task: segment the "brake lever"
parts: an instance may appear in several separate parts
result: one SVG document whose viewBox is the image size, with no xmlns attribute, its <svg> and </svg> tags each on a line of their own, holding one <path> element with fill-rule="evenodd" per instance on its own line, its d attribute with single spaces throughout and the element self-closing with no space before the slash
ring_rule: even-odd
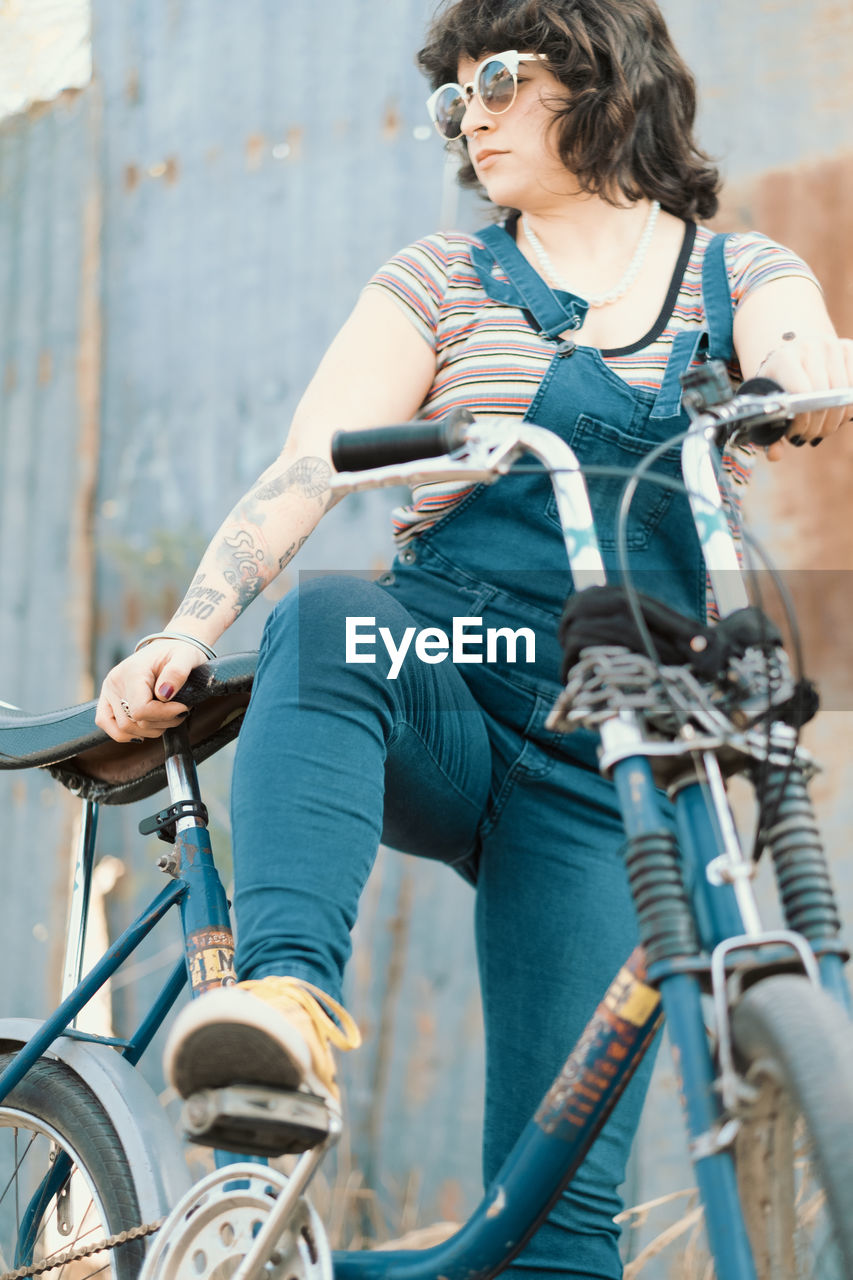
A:
<svg viewBox="0 0 853 1280">
<path fill-rule="evenodd" d="M 737 395 L 731 400 L 691 412 L 691 406 L 685 406 L 694 423 L 715 429 L 715 442 L 719 447 L 727 442 L 767 447 L 785 436 L 794 418 L 802 413 L 820 412 L 830 408 L 843 407 L 853 404 L 853 388 L 843 388 L 830 391 L 793 393 L 786 392 Z"/>
</svg>

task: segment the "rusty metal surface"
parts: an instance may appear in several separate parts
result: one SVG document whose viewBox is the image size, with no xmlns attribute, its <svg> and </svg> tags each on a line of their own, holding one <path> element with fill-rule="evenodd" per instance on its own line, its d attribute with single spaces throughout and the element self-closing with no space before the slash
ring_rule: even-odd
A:
<svg viewBox="0 0 853 1280">
<path fill-rule="evenodd" d="M 426 0 L 337 0 L 322 6 L 284 6 L 277 0 L 207 5 L 197 0 L 97 0 L 94 6 L 95 85 L 0 126 L 0 697 L 37 710 L 82 698 L 115 657 L 171 611 L 208 536 L 228 506 L 278 449 L 304 382 L 371 271 L 399 246 L 441 224 L 475 227 L 483 215 L 469 199 L 456 202 L 445 182 L 441 147 L 424 126 L 424 88 L 411 62 L 431 6 Z M 372 1199 L 354 1194 L 358 1179 L 345 1159 L 338 1172 L 364 1222 L 401 1211 L 390 1231 L 464 1214 L 478 1199 L 482 1055 L 469 890 L 442 868 L 384 854 L 365 897 L 350 985 L 352 1008 L 368 1030 L 368 1046 L 345 1062 L 355 1161 L 376 1190 Z M 836 321 L 852 334 L 853 142 L 849 133 L 853 4 L 771 0 L 746 7 L 724 0 L 715 10 L 666 2 L 676 40 L 699 75 L 704 144 L 726 160 L 726 225 L 754 225 L 798 249 L 821 274 Z M 5 862 L 3 932 L 4 972 L 23 973 L 7 990 L 8 1012 L 30 1012 L 57 988 L 70 820 L 65 799 L 39 775 L 0 778 L 6 849 L 28 851 Z M 759 471 L 751 509 L 788 568 L 851 568 L 847 483 L 848 439 Z M 374 568 L 388 559 L 388 494 L 352 497 L 326 521 L 274 595 L 293 585 L 299 569 Z M 689 1181 L 673 1073 L 664 1051 L 633 1163 L 627 1197 L 640 1200 Z M 811 734 L 816 747 L 833 764 L 816 788 L 848 917 L 853 904 L 845 841 L 850 824 L 849 711 L 831 711 Z M 161 881 L 134 825 L 151 804 L 109 816 L 101 848 L 124 857 L 128 871 L 107 907 L 114 931 Z M 849 620 L 843 588 L 806 591 L 810 646 L 827 665 L 843 666 Z M 227 763 L 207 764 L 216 841 L 228 862 Z M 234 650 L 256 644 L 266 606 L 259 603 L 228 637 Z M 113 999 L 118 1024 L 131 1024 L 140 1014 L 136 987 L 118 984 Z M 159 974 L 174 962 L 174 935 L 143 961 Z M 671 1274 L 664 1257 L 642 1271 L 647 1280 Z"/>
<path fill-rule="evenodd" d="M 91 417 L 81 404 L 80 387 L 90 379 L 78 366 L 89 320 L 80 300 L 89 297 L 88 252 L 92 244 L 88 202 L 93 192 L 93 103 L 82 93 L 67 93 L 50 108 L 0 123 L 0 698 L 37 712 L 69 704 L 81 696 L 81 677 L 88 667 L 87 620 L 92 601 L 85 595 L 87 556 L 83 540 L 86 476 L 92 464 Z M 44 774 L 6 775 L 0 787 L 3 822 L 3 889 L 0 924 L 7 982 L 4 1010 L 11 1014 L 46 1012 L 58 993 L 74 808 Z"/>
<path fill-rule="evenodd" d="M 250 6 L 218 5 L 216 23 L 199 4 L 95 4 L 95 59 L 103 94 L 102 322 L 105 336 L 101 399 L 102 436 L 96 508 L 98 629 L 95 666 L 101 671 L 141 633 L 159 626 L 180 597 L 204 543 L 229 507 L 279 449 L 305 382 L 372 271 L 399 246 L 434 228 L 439 215 L 444 158 L 438 140 L 424 129 L 423 89 L 412 62 L 426 10 L 420 0 L 401 0 L 378 11 L 366 0 L 296 10 L 268 1 Z M 353 1120 L 352 1157 L 373 1192 L 355 1216 L 380 1217 L 418 1190 L 427 1221 L 442 1203 L 457 1211 L 477 1194 L 480 1072 L 459 1065 L 471 1042 L 454 1034 L 476 1000 L 469 890 L 446 874 L 431 891 L 431 872 L 386 859 L 375 886 L 378 916 L 355 961 L 360 977 L 356 1011 L 372 1032 L 367 1049 L 344 1064 Z M 270 597 L 295 584 L 299 570 L 373 569 L 390 559 L 389 494 L 360 497 L 332 512 Z M 111 815 L 107 831 L 115 846 L 136 850 L 135 895 L 155 878 L 133 829 L 140 812 Z M 257 645 L 269 598 L 228 632 L 226 649 Z M 446 1118 L 462 1112 L 460 1152 L 449 1159 L 442 1136 Z M 417 900 L 408 933 L 399 924 L 407 888 Z M 133 993 L 126 991 L 124 1016 L 132 1022 Z"/>
<path fill-rule="evenodd" d="M 853 44 L 853 4 L 848 0 L 754 0 L 746 5 L 735 0 L 721 0 L 711 12 L 698 5 L 662 0 L 661 4 L 677 46 L 696 73 L 700 90 L 700 134 L 704 147 L 721 160 L 728 182 L 742 182 L 767 171 L 789 168 L 803 161 L 835 156 L 851 147 L 850 121 L 853 110 L 853 82 L 850 75 Z"/>
<path fill-rule="evenodd" d="M 853 945 L 853 861 L 849 854 L 853 806 L 853 665 L 850 661 L 850 636 L 853 631 L 853 525 L 846 515 L 850 506 L 848 476 L 853 460 L 853 434 L 842 433 L 817 449 L 789 449 L 780 464 L 757 461 L 745 510 L 751 528 L 769 552 L 793 598 L 802 635 L 806 671 L 817 680 L 825 707 L 816 721 L 805 728 L 804 741 L 824 767 L 811 788 L 841 905 L 847 945 Z M 853 149 L 832 158 L 810 160 L 797 154 L 797 133 L 792 129 L 787 166 L 727 185 L 717 223 L 722 230 L 754 227 L 796 250 L 813 266 L 822 283 L 830 313 L 840 334 L 853 336 Z M 663 1044 L 633 1155 L 629 1201 L 644 1203 L 695 1186 L 685 1148 L 676 1075 L 667 1044 Z M 637 1219 L 635 1250 L 681 1219 L 685 1233 L 638 1273 L 645 1280 L 687 1279 L 702 1274 L 701 1225 L 694 1202 L 687 1193 Z M 763 916 L 770 927 L 780 923 L 767 867 L 760 881 Z M 829 140 L 850 142 L 848 121 L 839 115 L 826 120 Z M 739 792 L 737 810 L 748 832 L 752 809 L 745 795 Z M 849 25 L 853 7 L 844 7 L 839 33 Z M 849 74 L 853 61 L 853 42 L 844 49 Z M 810 113 L 816 140 L 825 136 Z M 775 617 L 783 618 L 778 603 L 768 602 Z M 762 576 L 764 593 L 772 594 L 772 585 Z"/>
<path fill-rule="evenodd" d="M 117 656 L 170 612 L 205 541 L 228 506 L 279 448 L 305 381 L 372 270 L 400 245 L 435 226 L 441 215 L 443 155 L 423 116 L 423 87 L 412 64 L 426 9 L 418 0 L 383 7 L 347 1 L 295 14 L 276 3 L 218 7 L 215 23 L 204 5 L 163 3 L 93 6 L 95 84 L 80 94 L 7 123 L 2 169 L 16 200 L 5 204 L 0 296 L 8 318 L 4 327 L 3 622 L 4 686 L 0 696 L 38 710 L 83 696 Z M 362 1058 L 375 1086 L 355 1129 L 364 1135 L 358 1161 L 376 1170 L 388 1204 L 424 1173 L 419 1202 L 427 1216 L 440 1200 L 457 1212 L 477 1191 L 480 1071 L 469 1063 L 479 1035 L 474 969 L 469 890 L 446 875 L 430 890 L 431 868 L 415 878 L 420 907 L 408 936 L 393 929 L 401 865 L 386 875 L 375 939 L 365 943 L 361 989 L 372 1010 L 397 1010 L 375 1062 Z M 390 557 L 388 510 L 394 495 L 357 499 L 330 516 L 297 567 L 375 569 Z M 150 804 L 103 816 L 100 848 L 123 857 L 129 870 L 107 906 L 113 932 L 160 884 L 152 850 L 134 832 Z M 22 817 L 9 834 L 23 848 L 25 821 L 37 842 L 46 815 L 66 802 L 38 776 L 3 781 Z M 32 316 L 48 281 L 63 292 L 67 350 L 44 340 Z M 12 955 L 29 957 L 34 947 L 21 911 L 32 865 L 9 878 L 19 924 L 4 935 Z M 216 833 L 228 864 L 227 769 L 216 760 L 206 769 L 214 780 Z M 42 571 L 36 587 L 28 557 L 9 554 L 24 529 L 49 526 L 55 543 L 30 548 Z M 457 1162 L 444 1160 L 440 1120 L 460 1105 L 466 1117 Z M 12 1011 L 29 1011 L 51 979 L 29 966 Z M 116 1023 L 128 1027 L 141 1012 L 137 988 L 115 983 Z M 256 645 L 266 608 L 261 604 L 228 637 L 234 649 Z M 66 451 L 37 431 L 43 399 L 69 371 L 49 418 Z M 172 935 L 140 958 L 157 975 L 175 957 Z M 38 928 L 52 938 L 60 923 L 65 885 L 59 877 L 50 924 Z M 37 248 L 66 228 L 62 255 L 40 260 Z M 81 137 L 68 134 L 64 115 L 73 108 L 88 114 Z M 404 970 L 399 988 L 390 987 L 384 958 Z M 65 836 L 48 850 L 62 869 Z M 296 581 L 296 570 L 276 586 L 276 596 Z M 434 943 L 438 918 L 445 938 L 438 956 Z M 18 281 L 30 260 L 37 280 Z M 464 1032 L 446 1037 L 447 1019 Z"/>
</svg>

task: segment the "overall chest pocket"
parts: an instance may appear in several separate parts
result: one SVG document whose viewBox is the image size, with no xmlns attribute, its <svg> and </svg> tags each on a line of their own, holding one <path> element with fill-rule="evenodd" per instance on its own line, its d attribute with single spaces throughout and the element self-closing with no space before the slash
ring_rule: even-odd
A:
<svg viewBox="0 0 853 1280">
<path fill-rule="evenodd" d="M 612 467 L 632 471 L 659 441 L 628 434 L 605 422 L 581 414 L 567 440 L 584 469 L 595 467 Z M 627 543 L 628 551 L 642 550 L 647 547 L 672 502 L 675 492 L 654 482 L 654 474 L 641 482 L 634 495 L 629 514 Z M 629 475 L 586 477 L 599 545 L 603 551 L 615 551 L 617 544 L 617 523 L 622 495 Z M 676 447 L 669 450 L 654 463 L 653 472 L 671 479 L 681 480 L 680 450 Z M 545 515 L 557 528 L 561 527 L 555 496 L 552 489 L 546 501 Z"/>
</svg>

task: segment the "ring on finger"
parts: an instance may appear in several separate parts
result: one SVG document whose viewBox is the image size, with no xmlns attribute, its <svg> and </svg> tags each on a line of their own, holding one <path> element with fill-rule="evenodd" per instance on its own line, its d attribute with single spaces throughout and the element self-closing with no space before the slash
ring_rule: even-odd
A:
<svg viewBox="0 0 853 1280">
<path fill-rule="evenodd" d="M 118 702 L 125 715 L 132 721 L 136 723 L 131 713 L 130 707 L 126 700 L 122 699 Z"/>
</svg>

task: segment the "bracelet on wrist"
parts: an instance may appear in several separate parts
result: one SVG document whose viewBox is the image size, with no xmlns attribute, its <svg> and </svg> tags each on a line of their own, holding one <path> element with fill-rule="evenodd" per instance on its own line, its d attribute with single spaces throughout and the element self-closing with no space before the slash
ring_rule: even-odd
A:
<svg viewBox="0 0 853 1280">
<path fill-rule="evenodd" d="M 209 661 L 217 657 L 215 650 L 199 639 L 190 635 L 175 631 L 164 631 L 157 633 L 152 633 L 143 637 L 135 646 L 134 653 L 138 652 L 149 644 L 157 640 L 176 640 L 191 644 L 200 650 Z"/>
</svg>

